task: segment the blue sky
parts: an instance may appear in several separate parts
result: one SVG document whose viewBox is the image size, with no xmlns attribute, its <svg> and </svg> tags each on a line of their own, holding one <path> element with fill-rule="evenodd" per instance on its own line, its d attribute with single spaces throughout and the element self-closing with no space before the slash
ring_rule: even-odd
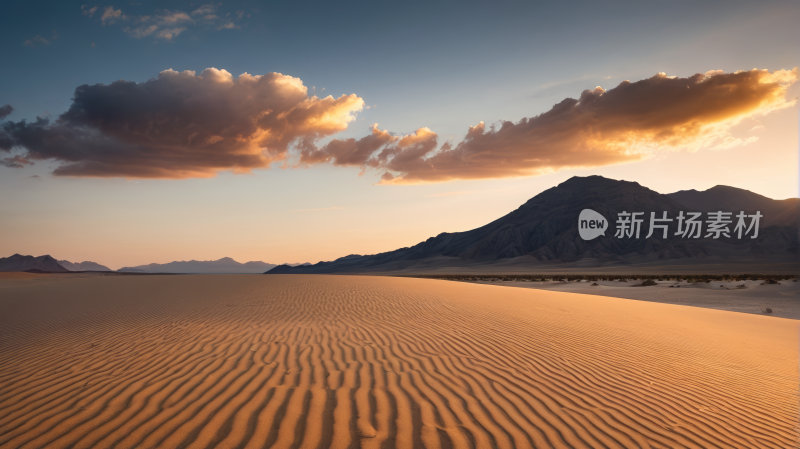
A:
<svg viewBox="0 0 800 449">
<path fill-rule="evenodd" d="M 716 70 L 789 69 L 800 65 L 796 25 L 800 20 L 798 2 L 499 2 L 441 2 L 378 4 L 371 2 L 222 2 L 209 5 L 217 19 L 191 13 L 209 4 L 198 2 L 141 2 L 107 3 L 5 1 L 0 21 L 3 62 L 0 68 L 0 105 L 10 104 L 15 111 L 5 119 L 34 121 L 37 116 L 56 118 L 70 107 L 75 87 L 121 80 L 145 82 L 167 69 L 201 71 L 212 66 L 235 75 L 277 72 L 299 78 L 317 96 L 356 94 L 368 105 L 345 130 L 325 139 L 364 138 L 373 122 L 398 135 L 426 127 L 438 134 L 439 142 L 460 142 L 471 125 L 537 116 L 565 98 L 577 98 L 584 89 L 613 88 L 624 80 L 643 80 L 661 72 L 680 77 Z M 21 169 L 0 167 L 0 224 L 3 253 L 45 254 L 72 260 L 92 260 L 113 266 L 230 256 L 242 261 L 293 262 L 327 260 L 352 252 L 371 253 L 413 244 L 439 232 L 464 230 L 492 221 L 541 191 L 573 175 L 595 174 L 637 181 L 661 192 L 728 184 L 778 198 L 797 196 L 797 106 L 758 119 L 766 128 L 757 143 L 721 152 L 670 153 L 640 162 L 586 169 L 565 169 L 541 176 L 482 180 L 467 180 L 409 186 L 376 186 L 380 173 L 359 174 L 359 168 L 319 165 L 300 170 L 260 169 L 247 176 L 221 173 L 215 178 L 178 180 L 51 177 L 59 161 L 40 161 Z M 191 19 L 138 38 L 135 27 L 181 11 Z M 109 233 L 98 236 L 86 231 L 96 227 L 143 235 L 130 241 Z M 186 28 L 171 38 L 157 37 L 158 31 L 170 28 Z M 113 21 L 100 19 L 108 7 L 121 15 Z M 717 163 L 722 168 L 705 176 L 702 167 Z M 69 242 L 59 233 L 71 229 Z M 753 165 L 740 163 L 761 155 Z M 788 95 L 798 95 L 796 84 Z M 676 176 L 676 167 L 687 168 Z"/>
<path fill-rule="evenodd" d="M 137 2 L 88 4 L 99 8 L 92 18 L 81 14 L 82 2 L 7 2 L 0 22 L 5 64 L 0 71 L 0 97 L 17 109 L 16 119 L 66 111 L 74 88 L 83 84 L 108 83 L 120 79 L 142 82 L 167 69 L 200 71 L 208 67 L 224 68 L 235 75 L 245 72 L 259 74 L 274 71 L 291 75 L 336 96 L 354 92 L 379 108 L 368 117 L 402 133 L 425 126 L 461 136 L 466 125 L 478 121 L 513 120 L 543 111 L 557 101 L 599 84 L 610 87 L 624 79 L 641 79 L 662 71 L 680 77 L 714 69 L 787 68 L 798 64 L 798 44 L 793 28 L 800 16 L 796 2 L 651 2 L 567 3 L 549 2 L 453 3 L 435 2 L 392 4 L 321 2 L 317 3 L 287 2 L 224 2 L 216 7 L 220 15 L 245 11 L 240 29 L 216 30 L 214 26 L 193 25 L 171 41 L 149 37 L 135 39 L 121 30 L 130 24 L 121 21 L 103 26 L 99 18 L 104 7 L 111 6 L 128 15 L 152 15 L 161 9 L 190 12 L 202 6 L 202 2 Z M 36 36 L 45 37 L 51 44 L 23 45 Z M 366 126 L 351 131 L 364 134 Z"/>
</svg>

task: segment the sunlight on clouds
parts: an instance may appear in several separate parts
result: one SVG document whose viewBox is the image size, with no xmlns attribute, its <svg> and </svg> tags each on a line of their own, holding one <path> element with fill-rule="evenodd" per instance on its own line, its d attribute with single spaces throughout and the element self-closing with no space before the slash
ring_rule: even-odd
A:
<svg viewBox="0 0 800 449">
<path fill-rule="evenodd" d="M 255 76 L 247 74 L 235 78 L 225 70 L 209 68 L 197 75 L 192 71 L 177 72 L 171 69 L 161 72 L 157 78 L 141 83 L 117 81 L 109 85 L 80 86 L 76 91 L 72 107 L 55 122 L 40 118 L 35 123 L 6 122 L 0 135 L 0 148 L 9 151 L 14 147 L 25 148 L 29 159 L 55 159 L 64 162 L 53 174 L 64 176 L 167 178 L 212 177 L 220 171 L 229 170 L 235 173 L 248 173 L 254 168 L 265 168 L 274 162 L 286 160 L 291 143 L 299 141 L 311 146 L 315 140 L 343 131 L 363 107 L 364 101 L 355 94 L 321 98 L 307 96 L 307 89 L 300 79 L 278 73 Z"/>
<path fill-rule="evenodd" d="M 461 142 L 439 144 L 439 134 L 425 126 L 409 134 L 396 134 L 373 124 L 367 137 L 331 140 L 321 147 L 316 144 L 322 139 L 344 131 L 366 104 L 357 94 L 321 97 L 311 96 L 300 78 L 274 73 L 259 75 L 244 73 L 237 78 L 224 69 L 208 68 L 202 72 L 165 70 L 158 77 L 139 84 L 126 81 L 77 87 L 71 108 L 56 121 L 41 118 L 35 122 L 6 122 L 0 134 L 0 149 L 10 151 L 12 147 L 26 149 L 25 160 L 57 159 L 63 163 L 53 174 L 65 176 L 168 178 L 211 177 L 222 171 L 245 173 L 277 163 L 283 168 L 296 168 L 325 163 L 381 173 L 380 184 L 404 184 L 541 175 L 572 168 L 588 168 L 648 159 L 666 153 L 729 149 L 754 143 L 759 137 L 731 131 L 747 118 L 753 119 L 795 105 L 795 99 L 786 99 L 787 88 L 797 81 L 798 69 L 771 71 L 756 69 L 731 73 L 713 71 L 682 78 L 661 73 L 637 82 L 624 81 L 608 91 L 601 87 L 583 91 L 577 99 L 566 98 L 544 113 L 515 122 L 503 121 L 489 125 L 482 121 L 469 127 Z"/>
</svg>

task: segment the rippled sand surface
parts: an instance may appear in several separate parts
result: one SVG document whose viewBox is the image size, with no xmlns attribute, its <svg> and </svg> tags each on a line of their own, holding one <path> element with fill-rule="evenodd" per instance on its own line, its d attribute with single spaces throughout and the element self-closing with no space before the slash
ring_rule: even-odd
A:
<svg viewBox="0 0 800 449">
<path fill-rule="evenodd" d="M 265 275 L 99 277 L 40 283 L 20 283 L 0 288 L 0 448 L 242 448 L 455 447 L 664 448 L 691 447 L 792 448 L 798 446 L 798 321 L 785 319 L 597 296 L 420 279 L 346 276 Z"/>
</svg>

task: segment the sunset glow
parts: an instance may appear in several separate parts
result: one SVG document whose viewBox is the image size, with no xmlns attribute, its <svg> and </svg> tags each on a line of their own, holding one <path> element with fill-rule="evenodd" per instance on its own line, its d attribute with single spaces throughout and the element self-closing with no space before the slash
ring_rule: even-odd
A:
<svg viewBox="0 0 800 449">
<path fill-rule="evenodd" d="M 458 64 L 457 55 L 486 53 L 486 45 L 469 36 L 433 55 L 395 38 L 395 32 L 377 33 L 377 41 L 344 34 L 345 48 L 359 48 L 358 55 L 334 62 L 327 42 L 318 49 L 297 40 L 274 41 L 269 35 L 292 27 L 284 14 L 231 5 L 158 9 L 145 5 L 61 5 L 37 36 L 15 37 L 15 25 L 3 27 L 7 50 L 24 70 L 2 72 L 0 167 L 1 246 L 9 253 L 56 253 L 67 259 L 100 260 L 113 267 L 184 259 L 215 260 L 222 257 L 273 262 L 331 260 L 351 253 L 370 254 L 412 244 L 444 231 L 467 230 L 496 219 L 538 193 L 574 175 L 596 174 L 639 182 L 663 193 L 731 184 L 776 199 L 798 196 L 797 98 L 800 92 L 794 51 L 781 26 L 762 26 L 751 41 L 764 44 L 758 51 L 728 51 L 717 43 L 727 38 L 731 49 L 744 45 L 733 23 L 765 16 L 780 21 L 796 16 L 798 8 L 778 3 L 757 11 L 742 9 L 727 19 L 713 18 L 715 9 L 695 11 L 704 21 L 687 21 L 681 34 L 674 34 L 667 20 L 646 19 L 648 32 L 632 40 L 590 31 L 598 18 L 579 13 L 569 21 L 573 33 L 626 51 L 602 57 L 558 42 L 532 47 L 552 26 L 544 22 L 531 28 L 495 11 L 487 14 L 504 20 L 479 33 L 504 50 L 470 68 Z M 53 84 L 38 63 L 24 62 L 34 58 L 50 58 L 60 69 Z M 626 9 L 604 8 L 599 14 L 611 22 Z M 655 44 L 673 34 L 680 51 Z M 123 55 L 145 50 L 151 57 L 134 61 Z M 620 20 L 614 27 L 633 30 L 638 22 Z M 512 28 L 520 32 L 518 41 L 502 40 Z M 316 32 L 322 39 L 331 32 L 321 21 Z M 481 15 L 468 12 L 462 20 L 476 24 Z M 442 42 L 434 29 L 423 32 L 433 42 Z M 335 14 L 346 18 L 348 7 Z M 561 54 L 577 55 L 567 62 Z"/>
</svg>

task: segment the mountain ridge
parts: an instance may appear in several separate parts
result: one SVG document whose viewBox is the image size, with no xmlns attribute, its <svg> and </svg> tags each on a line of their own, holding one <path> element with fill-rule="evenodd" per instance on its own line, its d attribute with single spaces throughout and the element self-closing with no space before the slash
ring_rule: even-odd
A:
<svg viewBox="0 0 800 449">
<path fill-rule="evenodd" d="M 57 260 L 49 255 L 37 256 L 26 256 L 18 254 L 0 259 L 0 272 L 22 271 L 37 270 L 47 272 L 68 272 L 68 269 L 59 264 Z"/>
<path fill-rule="evenodd" d="M 800 198 L 790 198 L 782 200 L 775 200 L 748 190 L 724 185 L 718 185 L 704 191 L 698 191 L 693 189 L 680 191 L 665 195 L 681 204 L 698 212 L 709 212 L 717 210 L 743 212 L 750 214 L 760 211 L 764 215 L 761 227 L 778 226 L 789 226 L 796 225 L 800 212 Z"/>
<path fill-rule="evenodd" d="M 224 257 L 217 260 L 203 261 L 194 260 L 186 261 L 175 261 L 162 264 L 154 263 L 130 267 L 123 267 L 116 271 L 120 272 L 172 273 L 215 274 L 241 274 L 262 273 L 273 268 L 278 265 L 259 261 L 253 261 L 242 263 L 236 261 L 229 257 Z"/>
<path fill-rule="evenodd" d="M 69 271 L 112 271 L 111 269 L 105 266 L 98 263 L 89 261 L 79 262 L 74 263 L 66 260 L 58 260 L 58 263 Z"/>
<path fill-rule="evenodd" d="M 707 239 L 686 239 L 675 236 L 672 227 L 667 237 L 655 235 L 646 238 L 651 211 L 660 217 L 664 211 L 673 219 L 688 208 L 671 197 L 654 191 L 635 182 L 615 180 L 598 176 L 572 178 L 538 194 L 513 211 L 485 225 L 469 231 L 439 234 L 415 245 L 372 255 L 358 256 L 352 255 L 306 267 L 279 266 L 269 270 L 269 274 L 292 273 L 317 273 L 391 271 L 403 270 L 415 266 L 440 263 L 486 265 L 517 259 L 528 264 L 579 264 L 589 261 L 596 266 L 626 264 L 721 258 L 747 261 L 749 256 L 784 258 L 797 254 L 797 233 L 788 230 L 792 226 L 761 226 L 759 238 L 752 241 L 733 238 Z M 613 238 L 615 228 L 608 228 L 605 237 L 587 241 L 578 237 L 577 218 L 582 209 L 592 209 L 613 222 L 621 212 L 645 212 L 639 238 Z M 708 194 L 699 198 L 709 204 Z M 738 191 L 758 195 L 745 190 L 730 187 Z"/>
</svg>

